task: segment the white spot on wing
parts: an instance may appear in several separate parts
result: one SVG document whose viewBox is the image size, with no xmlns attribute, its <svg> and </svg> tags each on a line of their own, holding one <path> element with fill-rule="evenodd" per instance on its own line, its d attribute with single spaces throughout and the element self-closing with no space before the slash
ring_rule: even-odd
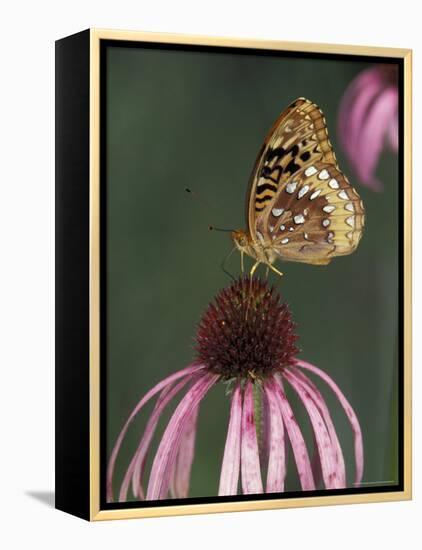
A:
<svg viewBox="0 0 422 550">
<path fill-rule="evenodd" d="M 328 185 L 333 189 L 337 189 L 339 188 L 339 184 L 337 180 L 334 178 L 333 178 L 329 181 Z"/>
<path fill-rule="evenodd" d="M 321 189 L 318 189 L 312 193 L 309 198 L 309 200 L 313 200 L 319 196 L 321 192 Z"/>
<path fill-rule="evenodd" d="M 284 211 L 284 209 L 282 208 L 273 208 L 272 211 L 272 213 L 274 217 L 278 217 L 282 215 Z"/>
<path fill-rule="evenodd" d="M 328 227 L 330 224 L 330 220 L 328 219 L 324 219 L 322 222 L 323 227 Z"/>
<path fill-rule="evenodd" d="M 285 225 L 280 225 L 280 231 L 284 231 L 285 229 Z"/>
<path fill-rule="evenodd" d="M 349 198 L 345 190 L 343 189 L 338 193 L 338 197 L 342 199 L 343 200 L 348 200 Z"/>
<path fill-rule="evenodd" d="M 323 180 L 325 180 L 329 178 L 330 176 L 327 170 L 326 169 L 322 169 L 318 176 L 318 179 Z"/>
<path fill-rule="evenodd" d="M 351 203 L 347 203 L 344 208 L 349 211 L 352 212 L 354 212 L 354 208 L 353 203 L 349 202 Z"/>
<path fill-rule="evenodd" d="M 297 186 L 297 182 L 291 182 L 286 185 L 286 192 L 290 194 L 293 194 L 295 191 Z"/>
<path fill-rule="evenodd" d="M 327 205 L 323 207 L 323 211 L 327 213 L 329 213 L 333 212 L 336 208 L 336 206 L 332 205 Z"/>
<path fill-rule="evenodd" d="M 294 222 L 297 224 L 301 224 L 305 223 L 305 219 L 303 215 L 301 214 L 294 216 Z"/>
<path fill-rule="evenodd" d="M 269 231 L 272 233 L 274 230 L 274 226 L 269 225 L 271 226 L 269 226 Z"/>
<path fill-rule="evenodd" d="M 289 241 L 289 239 L 287 238 L 285 238 L 281 240 L 281 244 L 287 244 Z"/>
<path fill-rule="evenodd" d="M 355 216 L 353 216 L 355 215 L 351 216 L 346 219 L 346 223 L 350 226 L 353 227 L 355 226 Z"/>
<path fill-rule="evenodd" d="M 309 166 L 305 171 L 305 176 L 309 177 L 317 173 L 319 171 L 313 166 Z"/>
<path fill-rule="evenodd" d="M 309 186 L 307 185 L 305 185 L 299 190 L 298 195 L 298 199 L 301 199 L 309 190 Z"/>
</svg>

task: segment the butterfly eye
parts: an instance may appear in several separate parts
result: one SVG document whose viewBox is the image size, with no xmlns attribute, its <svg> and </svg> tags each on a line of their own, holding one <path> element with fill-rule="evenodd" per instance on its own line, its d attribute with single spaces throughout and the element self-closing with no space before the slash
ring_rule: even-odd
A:
<svg viewBox="0 0 422 550">
<path fill-rule="evenodd" d="M 243 247 L 247 246 L 248 242 L 247 238 L 244 233 L 239 231 L 240 232 L 236 231 L 232 233 L 232 236 L 234 240 L 238 245 L 238 246 Z"/>
</svg>

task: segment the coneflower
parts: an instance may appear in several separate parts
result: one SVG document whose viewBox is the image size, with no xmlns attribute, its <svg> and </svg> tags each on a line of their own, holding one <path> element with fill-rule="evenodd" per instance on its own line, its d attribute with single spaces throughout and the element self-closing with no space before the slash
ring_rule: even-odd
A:
<svg viewBox="0 0 422 550">
<path fill-rule="evenodd" d="M 385 149 L 397 153 L 399 144 L 398 127 L 398 110 L 399 106 L 398 79 L 398 68 L 393 65 L 376 65 L 359 73 L 346 90 L 341 102 L 339 112 L 339 137 L 346 155 L 362 184 L 366 185 L 374 190 L 380 190 L 384 187 L 375 174 L 380 155 Z"/>
<path fill-rule="evenodd" d="M 315 374 L 333 390 L 349 419 L 354 436 L 355 456 L 355 486 L 360 484 L 363 472 L 363 446 L 360 426 L 355 412 L 333 379 L 318 367 L 297 358 L 295 327 L 288 307 L 274 288 L 255 278 L 243 277 L 219 293 L 202 316 L 196 335 L 196 361 L 162 380 L 139 401 L 120 432 L 109 459 L 107 478 L 107 501 L 113 502 L 113 473 L 120 447 L 130 425 L 145 404 L 155 396 L 159 396 L 121 483 L 118 501 L 125 502 L 131 485 L 134 498 L 151 500 L 188 497 L 191 468 L 193 463 L 198 412 L 201 403 L 212 386 L 221 381 L 230 387 L 230 416 L 220 475 L 218 495 L 236 495 L 240 490 L 243 494 L 280 493 L 284 491 L 286 472 L 286 451 L 290 443 L 302 491 L 315 490 L 320 482 L 329 490 L 347 487 L 344 455 L 328 407 L 319 390 L 307 373 Z M 147 454 L 161 414 L 170 402 L 182 389 L 186 389 L 169 421 L 156 451 L 145 492 L 143 484 Z M 316 455 L 310 460 L 307 446 L 285 391 L 285 382 L 292 387 L 307 411 L 313 431 Z"/>
</svg>

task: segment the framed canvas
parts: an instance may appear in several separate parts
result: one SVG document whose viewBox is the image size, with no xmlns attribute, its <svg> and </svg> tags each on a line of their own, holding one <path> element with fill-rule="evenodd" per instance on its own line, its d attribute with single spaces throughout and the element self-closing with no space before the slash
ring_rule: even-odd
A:
<svg viewBox="0 0 422 550">
<path fill-rule="evenodd" d="M 56 42 L 56 508 L 92 520 L 399 500 L 411 498 L 411 50 L 231 39 L 90 29 Z"/>
</svg>

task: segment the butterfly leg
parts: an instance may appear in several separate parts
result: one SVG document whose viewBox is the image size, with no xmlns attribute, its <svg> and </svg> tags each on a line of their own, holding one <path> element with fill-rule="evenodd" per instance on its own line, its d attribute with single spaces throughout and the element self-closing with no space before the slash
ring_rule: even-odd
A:
<svg viewBox="0 0 422 550">
<path fill-rule="evenodd" d="M 266 275 L 268 279 L 268 270 L 270 269 L 274 272 L 281 277 L 283 276 L 283 273 L 278 270 L 273 266 L 271 261 L 269 257 L 267 252 L 265 252 L 267 270 Z"/>
<path fill-rule="evenodd" d="M 269 267 L 267 264 L 266 271 L 266 276 L 265 274 L 266 278 L 267 279 L 268 279 L 269 271 Z"/>
<path fill-rule="evenodd" d="M 254 265 L 252 267 L 250 271 L 250 275 L 251 279 L 253 277 L 256 270 L 258 266 L 261 262 L 260 261 L 256 261 Z"/>
<path fill-rule="evenodd" d="M 250 271 L 250 277 L 249 284 L 250 292 L 252 292 L 252 282 L 254 274 L 256 270 L 256 269 L 261 262 L 258 259 L 252 267 Z M 249 306 L 249 301 L 248 304 L 246 311 L 246 319 L 248 318 Z"/>
<path fill-rule="evenodd" d="M 241 272 L 243 276 L 244 270 L 244 254 L 243 250 L 240 251 L 241 257 Z"/>
<path fill-rule="evenodd" d="M 268 268 L 270 269 L 274 272 L 281 277 L 284 275 L 284 274 L 275 268 L 272 264 L 268 263 L 267 266 L 267 270 Z"/>
</svg>

